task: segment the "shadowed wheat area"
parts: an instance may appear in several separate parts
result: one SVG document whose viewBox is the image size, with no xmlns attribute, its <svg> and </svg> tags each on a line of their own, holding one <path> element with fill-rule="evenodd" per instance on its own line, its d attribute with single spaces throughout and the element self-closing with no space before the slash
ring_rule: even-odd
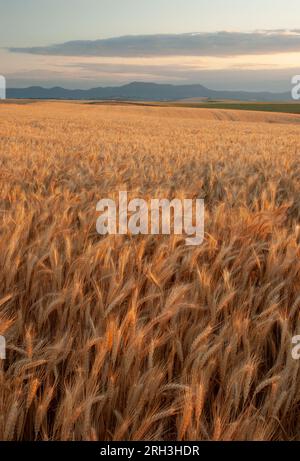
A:
<svg viewBox="0 0 300 461">
<path fill-rule="evenodd" d="M 291 358 L 292 336 L 300 333 L 300 226 L 300 125 L 297 116 L 264 115 L 239 120 L 237 113 L 212 111 L 172 108 L 104 106 L 50 102 L 25 105 L 1 105 L 0 110 L 0 333 L 7 339 L 7 359 L 0 361 L 0 440 L 300 440 L 300 362 Z M 127 190 L 132 197 L 151 198 L 197 197 L 205 199 L 205 241 L 201 246 L 187 247 L 183 236 L 99 236 L 96 231 L 96 203 L 103 198 L 115 198 L 119 190 Z"/>
</svg>

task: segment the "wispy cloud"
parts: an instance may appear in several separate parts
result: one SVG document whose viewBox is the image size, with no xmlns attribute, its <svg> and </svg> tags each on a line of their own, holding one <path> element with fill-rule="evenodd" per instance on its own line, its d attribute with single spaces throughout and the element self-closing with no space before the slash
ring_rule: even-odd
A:
<svg viewBox="0 0 300 461">
<path fill-rule="evenodd" d="M 182 56 L 226 56 L 267 54 L 300 51 L 300 30 L 292 30 L 258 31 L 245 33 L 224 31 L 208 33 L 197 33 L 150 35 L 135 35 L 88 41 L 72 41 L 55 45 L 19 48 L 10 48 L 10 52 L 27 53 L 37 55 L 68 56 L 126 57 Z"/>
</svg>

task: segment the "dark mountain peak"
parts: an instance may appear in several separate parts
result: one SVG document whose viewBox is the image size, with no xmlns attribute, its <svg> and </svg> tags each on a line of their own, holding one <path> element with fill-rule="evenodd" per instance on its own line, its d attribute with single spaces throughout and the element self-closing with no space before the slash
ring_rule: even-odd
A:
<svg viewBox="0 0 300 461">
<path fill-rule="evenodd" d="M 171 87 L 174 85 L 168 84 L 162 84 L 151 82 L 134 81 L 130 83 L 123 86 L 123 88 L 129 87 L 130 88 L 135 87 L 144 88 L 148 88 L 167 87 Z"/>
<path fill-rule="evenodd" d="M 291 93 L 248 92 L 244 91 L 233 91 L 211 90 L 200 84 L 184 85 L 163 84 L 148 82 L 135 81 L 118 87 L 98 87 L 87 90 L 70 90 L 56 86 L 52 88 L 47 89 L 40 86 L 34 86 L 20 89 L 8 88 L 7 93 L 7 97 L 13 99 L 50 99 L 107 100 L 147 100 L 151 101 L 176 100 L 192 98 L 232 99 L 250 101 L 270 101 L 291 100 Z"/>
</svg>

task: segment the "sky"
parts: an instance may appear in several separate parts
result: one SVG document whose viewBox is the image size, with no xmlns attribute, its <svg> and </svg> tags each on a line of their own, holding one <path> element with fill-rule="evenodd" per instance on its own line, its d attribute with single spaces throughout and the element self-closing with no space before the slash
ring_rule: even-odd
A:
<svg viewBox="0 0 300 461">
<path fill-rule="evenodd" d="M 215 89 L 233 89 L 283 91 L 289 90 L 292 76 L 300 72 L 300 0 L 191 0 L 0 0 L 0 75 L 5 75 L 9 87 L 23 87 L 33 85 L 49 87 L 59 85 L 68 88 L 88 88 L 96 86 L 119 85 L 134 81 L 146 81 L 179 84 L 200 83 Z"/>
</svg>

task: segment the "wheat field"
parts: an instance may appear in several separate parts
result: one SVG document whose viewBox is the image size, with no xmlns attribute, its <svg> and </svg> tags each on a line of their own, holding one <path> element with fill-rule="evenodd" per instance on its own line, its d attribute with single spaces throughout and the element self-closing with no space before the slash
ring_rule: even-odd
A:
<svg viewBox="0 0 300 461">
<path fill-rule="evenodd" d="M 96 105 L 62 102 L 38 102 L 24 105 L 2 104 L 0 110 L 0 331 L 7 343 L 6 360 L 0 361 L 0 440 L 105 440 L 300 440 L 300 362 L 291 358 L 292 337 L 300 333 L 300 116 L 201 109 Z M 121 189 L 136 197 L 151 198 L 197 197 L 205 199 L 205 240 L 201 246 L 189 247 L 184 244 L 184 236 L 99 236 L 96 231 L 96 203 L 103 198 L 113 198 Z"/>
</svg>

